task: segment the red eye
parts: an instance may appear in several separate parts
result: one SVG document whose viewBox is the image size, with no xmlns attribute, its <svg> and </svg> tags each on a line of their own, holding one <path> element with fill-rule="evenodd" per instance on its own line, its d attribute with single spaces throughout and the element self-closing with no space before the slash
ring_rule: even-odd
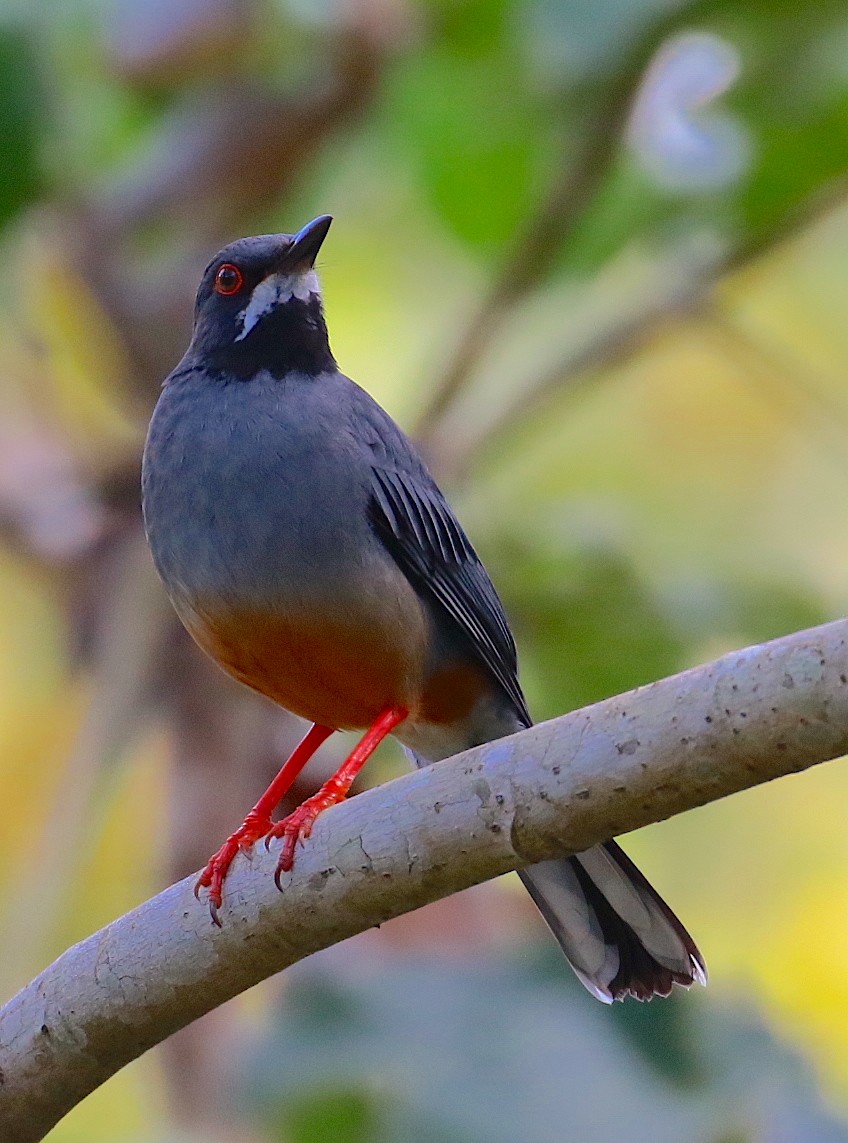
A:
<svg viewBox="0 0 848 1143">
<path fill-rule="evenodd" d="M 238 293 L 244 285 L 244 275 L 238 267 L 230 263 L 225 263 L 218 270 L 215 279 L 215 291 L 226 296 Z"/>
</svg>

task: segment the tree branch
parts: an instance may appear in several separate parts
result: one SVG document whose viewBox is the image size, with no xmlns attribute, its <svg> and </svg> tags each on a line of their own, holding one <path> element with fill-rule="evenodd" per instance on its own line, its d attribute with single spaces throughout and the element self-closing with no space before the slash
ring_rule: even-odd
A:
<svg viewBox="0 0 848 1143">
<path fill-rule="evenodd" d="M 511 388 L 501 399 L 480 403 L 473 417 L 444 415 L 434 426 L 423 446 L 430 463 L 438 472 L 440 479 L 456 483 L 469 474 L 481 453 L 500 437 L 539 412 L 551 397 L 569 392 L 574 395 L 597 381 L 600 371 L 608 372 L 628 359 L 663 328 L 686 316 L 713 289 L 727 262 L 726 255 L 717 253 L 667 259 L 642 285 L 641 289 L 602 322 L 595 321 L 553 366 Z"/>
<path fill-rule="evenodd" d="M 710 295 L 721 281 L 796 238 L 800 233 L 817 225 L 844 204 L 848 183 L 840 179 L 823 194 L 812 195 L 776 228 L 724 250 L 671 252 L 665 264 L 658 262 L 659 269 L 623 307 L 589 330 L 580 342 L 570 345 L 562 358 L 539 376 L 522 379 L 503 400 L 478 407 L 473 418 L 462 417 L 461 428 L 451 422 L 450 409 L 431 426 L 429 436 L 422 443 L 430 462 L 442 479 L 456 480 L 467 475 L 481 452 L 537 412 L 550 397 L 565 391 L 577 392 L 597 380 L 598 374 L 628 360 L 644 343 L 689 314 L 701 318 L 710 304 Z M 798 403 L 813 393 L 795 393 Z"/>
<path fill-rule="evenodd" d="M 582 129 L 573 141 L 576 154 L 562 164 L 560 172 L 534 214 L 518 235 L 479 308 L 472 316 L 441 376 L 437 381 L 415 428 L 416 438 L 426 441 L 454 401 L 478 363 L 499 326 L 520 301 L 546 278 L 557 255 L 584 218 L 619 149 L 628 110 L 640 76 L 638 69 L 626 68 L 600 100 L 600 106 L 591 105 Z"/>
<path fill-rule="evenodd" d="M 366 792 L 322 817 L 279 894 L 270 876 L 277 856 L 259 849 L 251 865 L 239 860 L 228 881 L 222 929 L 218 931 L 192 896 L 192 879 L 182 881 L 68 951 L 0 1011 L 0 1138 L 12 1143 L 39 1141 L 60 1117 L 119 1068 L 197 1017 L 302 957 L 440 897 L 520 866 L 587 848 L 596 842 L 848 752 L 848 619 L 727 655 L 719 660 L 572 713 Z"/>
</svg>

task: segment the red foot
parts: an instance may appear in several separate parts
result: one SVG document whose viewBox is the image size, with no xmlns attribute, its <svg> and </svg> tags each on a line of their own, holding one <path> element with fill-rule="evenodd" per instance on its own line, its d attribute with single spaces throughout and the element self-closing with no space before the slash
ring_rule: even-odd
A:
<svg viewBox="0 0 848 1143">
<path fill-rule="evenodd" d="M 407 717 L 408 711 L 403 708 L 387 708 L 377 719 L 335 774 L 322 786 L 318 792 L 300 805 L 292 814 L 273 825 L 266 835 L 266 849 L 272 837 L 283 837 L 282 851 L 274 876 L 277 887 L 281 889 L 280 879 L 282 874 L 291 870 L 294 863 L 294 854 L 298 841 L 309 837 L 316 819 L 327 808 L 344 800 L 360 770 L 382 740 Z"/>
<path fill-rule="evenodd" d="M 209 888 L 209 907 L 213 922 L 221 928 L 218 912 L 222 902 L 222 888 L 232 861 L 239 850 L 247 853 L 256 841 L 265 835 L 271 827 L 271 814 L 279 803 L 309 759 L 326 739 L 333 733 L 332 729 L 317 724 L 312 726 L 259 800 L 246 817 L 241 827 L 231 835 L 209 861 L 201 873 L 195 886 L 195 895 L 199 896 L 200 888 Z"/>
<path fill-rule="evenodd" d="M 238 852 L 248 853 L 256 841 L 267 834 L 272 824 L 269 818 L 259 816 L 252 810 L 238 830 L 231 834 L 219 849 L 210 859 L 201 873 L 195 885 L 195 896 L 199 898 L 200 888 L 207 888 L 210 913 L 213 921 L 220 928 L 221 924 L 218 912 L 222 903 L 222 891 L 224 882 L 232 862 Z"/>
<path fill-rule="evenodd" d="M 357 774 L 380 742 L 406 717 L 408 712 L 401 708 L 389 708 L 381 714 L 336 773 L 319 790 L 288 817 L 272 826 L 270 815 L 311 756 L 334 730 L 319 724 L 313 726 L 236 832 L 230 836 L 209 861 L 196 882 L 194 895 L 199 896 L 200 888 L 207 888 L 210 912 L 214 924 L 221 926 L 218 910 L 221 906 L 223 885 L 233 860 L 239 851 L 247 853 L 256 841 L 265 835 L 267 844 L 271 837 L 284 837 L 283 849 L 275 874 L 275 882 L 280 889 L 280 875 L 293 867 L 294 853 L 298 840 L 308 837 L 319 814 L 332 805 L 344 800 Z"/>
<path fill-rule="evenodd" d="M 306 800 L 289 816 L 272 825 L 265 838 L 265 844 L 267 849 L 272 838 L 283 837 L 282 851 L 274 875 L 274 879 L 278 889 L 283 890 L 280 881 L 282 873 L 292 871 L 296 845 L 310 836 L 315 821 L 324 810 L 346 799 L 346 791 L 329 788 L 335 779 L 331 779 L 317 793 Z"/>
</svg>

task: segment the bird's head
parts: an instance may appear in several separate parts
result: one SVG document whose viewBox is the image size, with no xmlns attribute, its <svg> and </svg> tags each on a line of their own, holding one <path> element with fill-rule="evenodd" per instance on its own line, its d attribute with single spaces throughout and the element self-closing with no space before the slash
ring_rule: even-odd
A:
<svg viewBox="0 0 848 1143">
<path fill-rule="evenodd" d="M 280 377 L 292 370 L 313 375 L 335 366 L 328 340 L 318 279 L 314 269 L 315 259 L 332 222 L 331 216 L 319 216 L 294 235 L 264 235 L 237 240 L 220 251 L 207 267 L 197 292 L 191 353 L 209 367 L 246 379 L 263 370 Z"/>
</svg>

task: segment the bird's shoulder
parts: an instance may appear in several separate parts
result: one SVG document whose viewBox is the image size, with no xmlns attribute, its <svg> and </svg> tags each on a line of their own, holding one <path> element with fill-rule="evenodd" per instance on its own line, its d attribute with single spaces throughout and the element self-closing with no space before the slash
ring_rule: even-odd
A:
<svg viewBox="0 0 848 1143">
<path fill-rule="evenodd" d="M 357 441 L 375 468 L 395 469 L 427 484 L 435 483 L 415 445 L 388 412 L 364 389 L 351 379 L 339 373 L 339 379 L 344 388 L 344 401 Z"/>
</svg>

